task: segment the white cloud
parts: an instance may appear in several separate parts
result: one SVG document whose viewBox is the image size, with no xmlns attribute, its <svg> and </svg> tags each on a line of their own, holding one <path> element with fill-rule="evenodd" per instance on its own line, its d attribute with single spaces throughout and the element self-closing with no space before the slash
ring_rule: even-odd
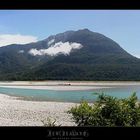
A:
<svg viewBox="0 0 140 140">
<path fill-rule="evenodd" d="M 37 42 L 37 40 L 38 42 L 37 37 L 27 35 L 13 34 L 0 34 L 0 47 L 1 47 L 12 44 L 25 44 L 33 42 Z"/>
<path fill-rule="evenodd" d="M 29 51 L 30 54 L 35 56 L 38 55 L 43 55 L 42 52 L 42 50 L 32 49 Z"/>
<path fill-rule="evenodd" d="M 58 53 L 63 53 L 65 55 L 69 55 L 72 49 L 79 49 L 83 46 L 79 43 L 74 43 L 76 42 L 72 43 L 66 42 L 65 43 L 61 42 L 57 42 L 59 43 L 56 43 L 47 49 L 41 49 L 39 50 L 35 49 L 31 49 L 29 52 L 30 54 L 35 56 L 38 55 L 49 55 L 54 56 L 60 54 Z"/>
</svg>

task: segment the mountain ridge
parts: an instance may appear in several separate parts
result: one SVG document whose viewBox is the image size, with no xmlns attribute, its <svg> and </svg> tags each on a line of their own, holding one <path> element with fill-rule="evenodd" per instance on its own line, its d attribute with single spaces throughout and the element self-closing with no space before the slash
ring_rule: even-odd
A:
<svg viewBox="0 0 140 140">
<path fill-rule="evenodd" d="M 45 39 L 34 43 L 29 43 L 24 45 L 14 44 L 3 47 L 0 48 L 0 80 L 140 80 L 140 59 L 133 56 L 126 51 L 117 43 L 111 39 L 99 33 L 91 31 L 87 29 L 81 29 L 76 31 L 68 31 L 54 35 L 52 35 Z"/>
</svg>

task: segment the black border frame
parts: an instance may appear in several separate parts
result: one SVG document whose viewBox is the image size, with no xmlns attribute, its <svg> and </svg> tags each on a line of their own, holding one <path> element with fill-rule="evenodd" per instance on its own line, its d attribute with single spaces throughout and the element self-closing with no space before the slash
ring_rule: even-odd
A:
<svg viewBox="0 0 140 140">
<path fill-rule="evenodd" d="M 106 139 L 113 139 L 117 138 L 118 139 L 122 138 L 126 139 L 127 137 L 135 139 L 139 134 L 139 127 L 131 128 L 133 127 L 0 127 L 0 137 L 13 139 L 65 139 L 101 139 L 99 138 Z M 135 10 L 140 10 L 140 1 L 136 0 L 98 0 L 94 1 L 90 0 L 60 0 L 30 0 L 4 0 L 0 2 L 0 10 L 13 10 L 11 9 L 18 10 L 24 9 L 39 10 L 54 10 L 61 9 L 59 10 L 68 9 L 73 9 L 77 10 L 82 9 L 87 10 L 85 9 L 92 10 L 98 9 L 101 10 L 107 9 L 114 10 L 112 9 L 119 10 L 126 10 L 130 9 Z M 86 132 L 81 134 L 80 133 L 80 132 Z M 73 132 L 73 135 L 71 135 L 71 132 Z M 52 135 L 48 134 L 51 133 Z M 61 134 L 63 133 L 64 135 Z"/>
<path fill-rule="evenodd" d="M 140 1 L 138 0 L 4 0 L 0 2 L 0 9 L 140 9 Z"/>
</svg>

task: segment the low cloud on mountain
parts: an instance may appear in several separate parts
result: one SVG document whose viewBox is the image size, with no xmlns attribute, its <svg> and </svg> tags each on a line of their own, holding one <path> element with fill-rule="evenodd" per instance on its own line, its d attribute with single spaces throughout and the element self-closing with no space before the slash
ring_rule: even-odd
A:
<svg viewBox="0 0 140 140">
<path fill-rule="evenodd" d="M 57 42 L 59 43 L 56 43 L 50 47 L 46 49 L 41 49 L 39 50 L 35 49 L 31 49 L 29 52 L 30 54 L 34 56 L 39 55 L 49 55 L 54 56 L 59 54 L 60 53 L 64 54 L 65 55 L 69 55 L 73 48 L 74 49 L 79 49 L 83 46 L 79 43 L 74 43 L 76 42 L 72 43 L 66 42 L 65 43 L 61 42 Z"/>
</svg>

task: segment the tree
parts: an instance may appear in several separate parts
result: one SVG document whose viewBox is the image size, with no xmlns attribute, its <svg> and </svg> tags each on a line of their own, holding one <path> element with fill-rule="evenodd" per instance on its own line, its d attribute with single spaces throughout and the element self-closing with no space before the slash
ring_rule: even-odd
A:
<svg viewBox="0 0 140 140">
<path fill-rule="evenodd" d="M 123 99 L 119 99 L 115 97 L 110 96 L 103 94 L 99 94 L 97 101 L 93 104 L 91 105 L 86 102 L 87 101 L 82 101 L 82 103 L 78 106 L 73 107 L 67 112 L 72 114 L 72 117 L 75 122 L 78 126 L 139 126 L 140 124 L 140 105 L 137 98 L 136 93 L 133 93 L 130 97 Z"/>
</svg>

